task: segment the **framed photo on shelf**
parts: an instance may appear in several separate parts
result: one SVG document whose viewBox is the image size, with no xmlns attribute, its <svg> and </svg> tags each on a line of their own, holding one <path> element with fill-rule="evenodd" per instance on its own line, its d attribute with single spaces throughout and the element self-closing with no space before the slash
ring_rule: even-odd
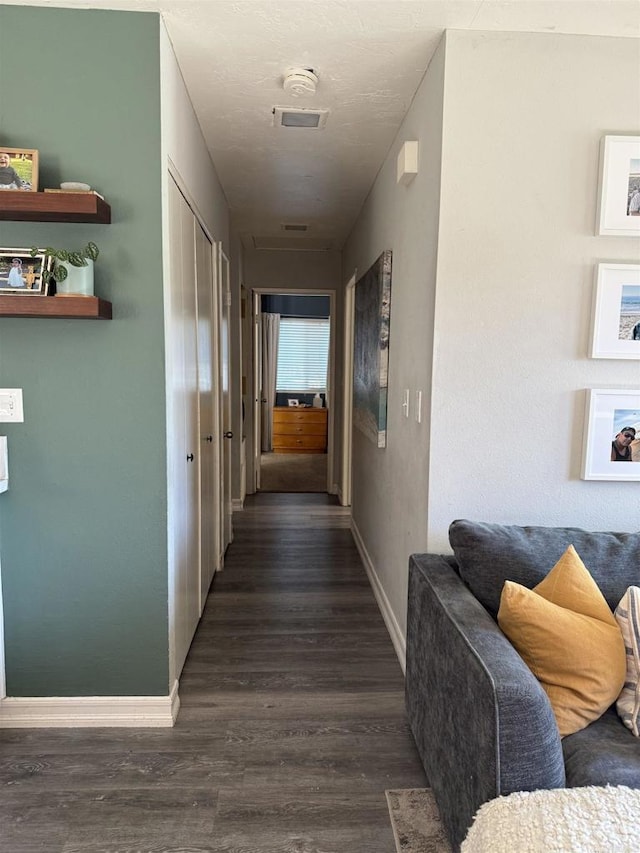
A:
<svg viewBox="0 0 640 853">
<path fill-rule="evenodd" d="M 640 481 L 640 388 L 636 390 L 614 389 L 588 389 L 587 394 L 583 453 L 582 480 L 593 480 Z"/>
<path fill-rule="evenodd" d="M 31 296 L 42 296 L 47 295 L 52 266 L 52 258 L 46 254 L 43 248 L 33 257 L 30 249 L 20 248 L 0 248 L 0 295 Z"/>
<path fill-rule="evenodd" d="M 640 234 L 640 136 L 604 136 L 601 143 L 599 191 L 597 225 L 597 234 L 602 235 L 632 236 Z"/>
<path fill-rule="evenodd" d="M 38 150 L 32 149 L 22 149 L 0 146 L 0 190 L 25 191 L 38 191 L 38 169 L 39 165 Z"/>
<path fill-rule="evenodd" d="M 592 332 L 590 358 L 640 359 L 640 264 L 601 263 L 597 265 L 593 305 Z"/>
</svg>

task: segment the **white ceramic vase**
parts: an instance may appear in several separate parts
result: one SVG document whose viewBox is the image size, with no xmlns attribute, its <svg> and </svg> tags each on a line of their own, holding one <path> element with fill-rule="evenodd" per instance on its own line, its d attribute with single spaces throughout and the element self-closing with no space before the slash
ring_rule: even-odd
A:
<svg viewBox="0 0 640 853">
<path fill-rule="evenodd" d="M 90 259 L 86 259 L 86 266 L 77 267 L 63 262 L 58 261 L 57 265 L 64 266 L 67 270 L 67 278 L 60 282 L 56 282 L 56 294 L 62 296 L 94 296 L 94 262 Z"/>
</svg>

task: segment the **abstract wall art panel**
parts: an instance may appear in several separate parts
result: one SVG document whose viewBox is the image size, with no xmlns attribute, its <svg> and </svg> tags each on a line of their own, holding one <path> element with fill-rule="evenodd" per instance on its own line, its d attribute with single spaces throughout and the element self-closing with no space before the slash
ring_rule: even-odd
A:
<svg viewBox="0 0 640 853">
<path fill-rule="evenodd" d="M 385 250 L 361 278 L 356 282 L 355 299 L 354 372 L 354 426 L 380 448 L 386 447 L 388 370 L 391 290 L 392 250 Z"/>
</svg>

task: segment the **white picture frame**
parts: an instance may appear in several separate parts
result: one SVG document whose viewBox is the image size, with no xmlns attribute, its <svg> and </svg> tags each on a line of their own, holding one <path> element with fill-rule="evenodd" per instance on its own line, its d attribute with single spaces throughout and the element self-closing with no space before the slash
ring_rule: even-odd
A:
<svg viewBox="0 0 640 853">
<path fill-rule="evenodd" d="M 581 478 L 585 480 L 630 481 L 640 481 L 640 388 L 635 390 L 621 389 L 587 389 L 586 400 L 582 471 Z M 631 427 L 635 430 L 637 438 L 632 440 L 629 446 L 631 461 L 612 461 L 612 444 L 623 431 L 625 427 Z"/>
<path fill-rule="evenodd" d="M 596 234 L 603 235 L 634 236 L 640 234 L 640 210 L 635 210 L 637 199 L 633 202 L 634 210 L 630 212 L 630 204 L 636 191 L 640 192 L 640 136 L 619 136 L 607 135 L 601 140 L 598 204 Z"/>
<path fill-rule="evenodd" d="M 640 359 L 640 264 L 599 263 L 596 268 L 594 288 L 592 319 L 592 330 L 589 354 L 591 358 L 630 359 Z"/>
<path fill-rule="evenodd" d="M 0 295 L 4 296 L 11 295 L 20 298 L 32 296 L 47 296 L 52 267 L 52 258 L 46 254 L 46 249 L 16 248 L 8 248 L 0 247 Z"/>
</svg>

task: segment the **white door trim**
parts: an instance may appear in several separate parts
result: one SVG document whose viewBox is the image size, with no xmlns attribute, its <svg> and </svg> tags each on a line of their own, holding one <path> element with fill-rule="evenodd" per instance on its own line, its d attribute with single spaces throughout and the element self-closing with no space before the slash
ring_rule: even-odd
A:
<svg viewBox="0 0 640 853">
<path fill-rule="evenodd" d="M 343 391 L 342 444 L 342 464 L 339 495 L 341 505 L 350 507 L 352 500 L 352 439 L 353 417 L 353 382 L 354 336 L 355 288 L 357 276 L 357 269 L 353 274 L 345 286 L 344 325 L 344 358 Z"/>
<path fill-rule="evenodd" d="M 262 433 L 261 422 L 262 403 L 261 354 L 260 293 L 254 290 L 251 293 L 252 317 L 252 339 L 253 343 L 252 358 L 253 404 L 253 446 L 251 480 L 253 494 L 260 489 L 260 482 L 261 470 L 260 466 L 261 450 L 261 437 Z"/>
</svg>

